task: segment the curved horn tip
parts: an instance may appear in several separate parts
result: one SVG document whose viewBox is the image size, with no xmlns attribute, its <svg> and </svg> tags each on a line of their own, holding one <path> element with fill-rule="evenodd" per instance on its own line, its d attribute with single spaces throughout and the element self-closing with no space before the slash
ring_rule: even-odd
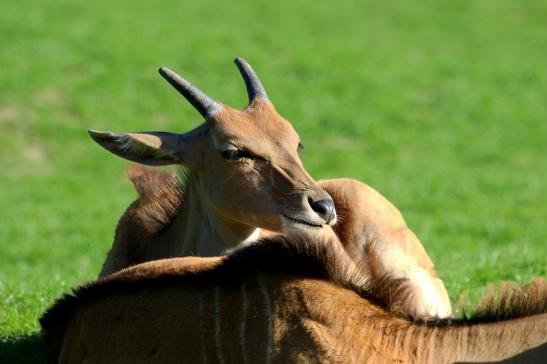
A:
<svg viewBox="0 0 547 364">
<path fill-rule="evenodd" d="M 191 103 L 197 110 L 200 114 L 206 118 L 212 117 L 220 110 L 221 106 L 214 100 L 175 72 L 166 67 L 161 66 L 158 71 L 160 75 Z"/>
<path fill-rule="evenodd" d="M 244 64 L 248 64 L 248 62 L 246 62 L 243 58 L 238 56 L 238 58 L 237 56 L 234 60 L 234 63 L 239 64 L 237 63 Z"/>
<path fill-rule="evenodd" d="M 251 104 L 255 98 L 259 97 L 265 100 L 269 100 L 266 92 L 261 82 L 256 73 L 253 69 L 248 62 L 247 62 L 241 57 L 235 57 L 234 61 L 244 80 L 247 90 L 249 101 Z"/>
<path fill-rule="evenodd" d="M 234 62 L 236 65 L 244 67 L 248 69 L 254 73 L 254 71 L 251 65 L 243 58 L 238 56 L 234 60 Z"/>
<path fill-rule="evenodd" d="M 159 74 L 164 77 L 166 76 L 173 75 L 174 73 L 173 71 L 168 68 L 164 66 L 161 66 L 158 70 Z"/>
<path fill-rule="evenodd" d="M 106 134 L 109 132 L 105 132 L 97 130 L 92 129 L 88 129 L 87 131 L 90 136 L 95 139 L 95 138 Z"/>
<path fill-rule="evenodd" d="M 164 66 L 163 66 L 158 69 L 158 73 L 165 79 L 170 83 L 173 82 L 177 83 L 181 81 L 181 80 L 184 82 L 188 82 L 175 72 L 168 68 Z"/>
<path fill-rule="evenodd" d="M 119 137 L 121 133 L 110 131 L 100 131 L 92 129 L 87 129 L 88 133 L 93 140 L 98 141 L 107 138 Z"/>
</svg>

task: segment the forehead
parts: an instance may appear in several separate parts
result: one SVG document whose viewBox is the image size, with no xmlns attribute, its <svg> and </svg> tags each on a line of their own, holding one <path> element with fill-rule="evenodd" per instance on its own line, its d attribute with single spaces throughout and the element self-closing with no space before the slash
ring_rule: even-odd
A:
<svg viewBox="0 0 547 364">
<path fill-rule="evenodd" d="M 216 139 L 220 142 L 238 142 L 250 147 L 255 146 L 277 144 L 282 145 L 286 144 L 291 145 L 299 142 L 299 137 L 290 123 L 278 114 L 272 106 L 265 104 L 254 105 L 242 111 L 224 107 L 214 119 L 214 127 Z"/>
</svg>

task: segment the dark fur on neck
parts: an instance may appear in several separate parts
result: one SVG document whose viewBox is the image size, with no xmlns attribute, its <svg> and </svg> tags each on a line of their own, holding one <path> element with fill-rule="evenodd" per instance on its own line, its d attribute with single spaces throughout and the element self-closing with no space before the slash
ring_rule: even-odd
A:
<svg viewBox="0 0 547 364">
<path fill-rule="evenodd" d="M 160 231 L 170 224 L 182 205 L 187 182 L 186 174 L 183 170 L 178 174 L 168 172 L 160 169 L 147 167 L 138 165 L 131 165 L 127 170 L 127 174 L 138 194 L 138 199 L 131 204 L 124 215 L 121 219 L 119 224 L 135 221 L 135 217 L 139 225 L 144 227 L 149 235 Z M 131 218 L 126 217 L 129 213 Z"/>
<path fill-rule="evenodd" d="M 168 287 L 185 286 L 209 287 L 214 286 L 237 287 L 244 280 L 262 273 L 290 277 L 314 278 L 328 280 L 337 285 L 355 291 L 372 303 L 386 309 L 376 297 L 404 294 L 405 280 L 393 280 L 387 277 L 372 285 L 368 280 L 368 275 L 355 265 L 336 238 L 312 238 L 301 236 L 276 236 L 239 249 L 224 258 L 219 266 L 197 272 L 183 274 L 172 270 L 164 273 L 150 272 L 149 276 L 140 276 L 136 278 L 129 274 L 108 276 L 97 281 L 85 284 L 64 295 L 44 313 L 40 320 L 44 335 L 51 348 L 59 348 L 66 326 L 79 309 L 108 296 L 161 290 Z M 429 326 L 468 325 L 479 322 L 496 321 L 547 312 L 547 284 L 545 280 L 539 279 L 530 284 L 522 287 L 511 285 L 511 289 L 504 288 L 499 295 L 488 294 L 484 303 L 477 308 L 473 317 L 467 318 L 417 323 Z M 386 318 L 390 315 L 386 310 Z"/>
</svg>

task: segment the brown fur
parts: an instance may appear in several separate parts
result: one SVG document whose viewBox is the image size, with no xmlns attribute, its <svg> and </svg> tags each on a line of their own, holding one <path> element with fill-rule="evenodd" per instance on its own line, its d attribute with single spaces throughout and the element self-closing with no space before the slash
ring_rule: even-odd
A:
<svg viewBox="0 0 547 364">
<path fill-rule="evenodd" d="M 471 319 L 475 321 L 487 321 L 508 319 L 547 312 L 547 281 L 542 278 L 537 278 L 528 284 L 521 286 L 513 282 L 501 282 L 496 285 L 491 284 L 487 288 L 487 293 L 482 297 L 477 306 L 471 312 Z"/>
<path fill-rule="evenodd" d="M 327 236 L 334 232 L 339 238 L 346 250 L 363 272 L 376 279 L 385 276 L 402 282 L 403 275 L 397 275 L 385 267 L 409 264 L 396 261 L 382 261 L 379 257 L 387 247 L 401 250 L 401 254 L 411 259 L 411 264 L 422 268 L 433 278 L 439 292 L 445 292 L 442 283 L 436 276 L 433 264 L 417 238 L 407 227 L 398 210 L 373 189 L 357 181 L 349 179 L 339 179 L 318 182 L 333 197 L 340 220 L 332 229 L 326 229 L 320 236 Z M 118 224 L 114 246 L 110 256 L 114 257 L 117 249 L 122 248 L 122 253 L 131 256 L 130 264 L 136 264 L 150 260 L 177 256 L 164 248 L 166 239 L 170 239 L 170 246 L 175 245 L 180 239 L 169 232 L 178 231 L 177 206 L 181 206 L 184 196 L 184 188 L 181 178 L 172 173 L 141 166 L 131 166 L 128 173 L 140 197 L 128 208 Z M 382 299 L 392 311 L 402 315 L 423 318 L 436 315 L 426 315 L 422 312 L 417 312 L 415 306 L 424 299 L 416 295 L 416 285 L 407 280 L 397 291 Z M 131 255 L 127 253 L 127 247 L 132 247 Z M 273 236 L 273 233 L 263 233 L 262 236 Z M 155 254 L 153 249 L 159 249 Z"/>
<path fill-rule="evenodd" d="M 284 238 L 278 236 L 238 250 L 222 258 L 182 258 L 144 263 L 82 287 L 63 297 L 42 316 L 41 323 L 55 361 L 60 363 L 131 362 L 195 362 L 220 359 L 225 362 L 347 362 L 427 362 L 438 363 L 469 360 L 501 360 L 532 349 L 547 340 L 547 282 L 540 279 L 527 286 L 503 291 L 495 303 L 490 299 L 480 306 L 476 317 L 458 320 L 444 320 L 414 323 L 397 317 L 384 309 L 376 297 L 399 291 L 402 282 L 386 278 L 371 286 L 365 274 L 358 269 L 335 238 L 310 240 L 302 237 Z"/>
<path fill-rule="evenodd" d="M 161 176 L 162 172 L 138 172 L 153 177 L 136 180 L 136 188 L 142 192 L 138 202 L 130 206 L 118 227 L 117 236 L 104 264 L 100 277 L 136 263 L 165 257 L 194 255 L 207 256 L 219 255 L 252 237 L 257 228 L 278 232 L 284 231 L 288 226 L 298 230 L 310 229 L 308 225 L 296 223 L 294 219 L 305 220 L 319 227 L 333 223 L 332 218 L 325 222 L 311 207 L 309 201 L 330 199 L 329 195 L 317 184 L 304 168 L 298 154 L 299 136 L 289 123 L 277 113 L 272 104 L 265 100 L 255 100 L 243 110 L 237 110 L 224 105 L 218 113 L 190 132 L 178 135 L 170 133 L 103 133 L 94 136 L 101 145 L 114 153 L 135 161 L 182 164 L 187 172 L 187 182 L 184 189 L 184 198 L 180 200 L 176 214 L 172 216 L 172 221 L 154 235 L 150 229 L 145 236 L 150 239 L 126 239 L 135 235 L 131 230 L 153 215 L 154 209 L 162 210 L 160 195 L 154 193 L 155 182 L 172 184 L 168 177 Z M 235 160 L 225 160 L 222 152 L 236 146 L 254 157 Z"/>
<path fill-rule="evenodd" d="M 131 210 L 139 214 L 140 223 L 146 226 L 149 233 L 156 233 L 171 223 L 173 218 L 182 204 L 184 193 L 184 183 L 183 179 L 175 174 L 138 165 L 134 165 L 128 168 L 127 173 L 135 188 L 138 193 L 139 197 L 136 201 L 137 206 Z"/>
<path fill-rule="evenodd" d="M 117 255 L 123 255 L 123 260 L 129 265 L 141 263 L 145 254 L 150 256 L 152 248 L 145 242 L 152 237 L 159 234 L 171 224 L 183 202 L 184 194 L 183 181 L 174 174 L 159 170 L 133 165 L 126 171 L 139 195 L 137 199 L 128 207 L 118 223 L 116 230 L 115 241 L 132 241 L 133 243 L 126 246 L 127 250 L 121 251 L 115 247 L 110 253 L 113 257 Z"/>
<path fill-rule="evenodd" d="M 374 189 L 361 182 L 349 179 L 336 179 L 317 182 L 306 172 L 299 155 L 300 137 L 290 123 L 277 112 L 273 104 L 260 92 L 261 97 L 251 97 L 248 105 L 242 111 L 217 103 L 201 125 L 184 134 L 157 132 L 120 133 L 90 131 L 91 135 L 100 145 L 117 155 L 133 161 L 153 165 L 180 164 L 187 173 L 183 191 L 175 178 L 164 172 L 136 169 L 132 178 L 140 195 L 138 200 L 129 207 L 118 225 L 115 240 L 99 275 L 103 277 L 131 265 L 151 260 L 181 256 L 219 256 L 239 246 L 251 243 L 261 236 L 298 233 L 314 238 L 335 233 L 342 241 L 351 258 L 374 280 L 387 275 L 394 279 L 406 279 L 404 300 L 390 303 L 393 309 L 418 318 L 451 316 L 451 308 L 447 292 L 422 244 L 409 228 L 398 210 Z"/>
</svg>

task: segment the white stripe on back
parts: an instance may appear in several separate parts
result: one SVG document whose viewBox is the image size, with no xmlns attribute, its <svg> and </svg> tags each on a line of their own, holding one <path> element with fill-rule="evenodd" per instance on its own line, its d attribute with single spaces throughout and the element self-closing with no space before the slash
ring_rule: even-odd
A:
<svg viewBox="0 0 547 364">
<path fill-rule="evenodd" d="M 246 331 L 247 309 L 248 303 L 247 301 L 246 282 L 243 282 L 240 289 L 241 297 L 241 311 L 240 334 L 240 343 L 242 359 L 242 363 L 247 363 L 246 356 Z"/>
<path fill-rule="evenodd" d="M 271 362 L 272 350 L 273 330 L 272 315 L 272 311 L 271 302 L 265 285 L 262 280 L 262 279 L 259 275 L 257 279 L 264 301 L 264 311 L 266 315 L 267 326 L 266 327 L 267 332 L 266 333 L 267 340 L 266 349 L 266 356 L 265 363 L 268 364 Z"/>
<path fill-rule="evenodd" d="M 224 363 L 222 355 L 222 351 L 220 337 L 221 333 L 220 312 L 220 287 L 215 286 L 214 291 L 214 325 L 215 349 L 219 363 Z"/>
<path fill-rule="evenodd" d="M 207 354 L 205 346 L 206 340 L 204 333 L 205 333 L 203 325 L 204 321 L 205 323 L 204 316 L 203 298 L 200 294 L 199 296 L 198 303 L 199 325 L 199 329 L 200 343 L 201 351 L 203 362 L 205 364 L 207 363 Z"/>
</svg>

